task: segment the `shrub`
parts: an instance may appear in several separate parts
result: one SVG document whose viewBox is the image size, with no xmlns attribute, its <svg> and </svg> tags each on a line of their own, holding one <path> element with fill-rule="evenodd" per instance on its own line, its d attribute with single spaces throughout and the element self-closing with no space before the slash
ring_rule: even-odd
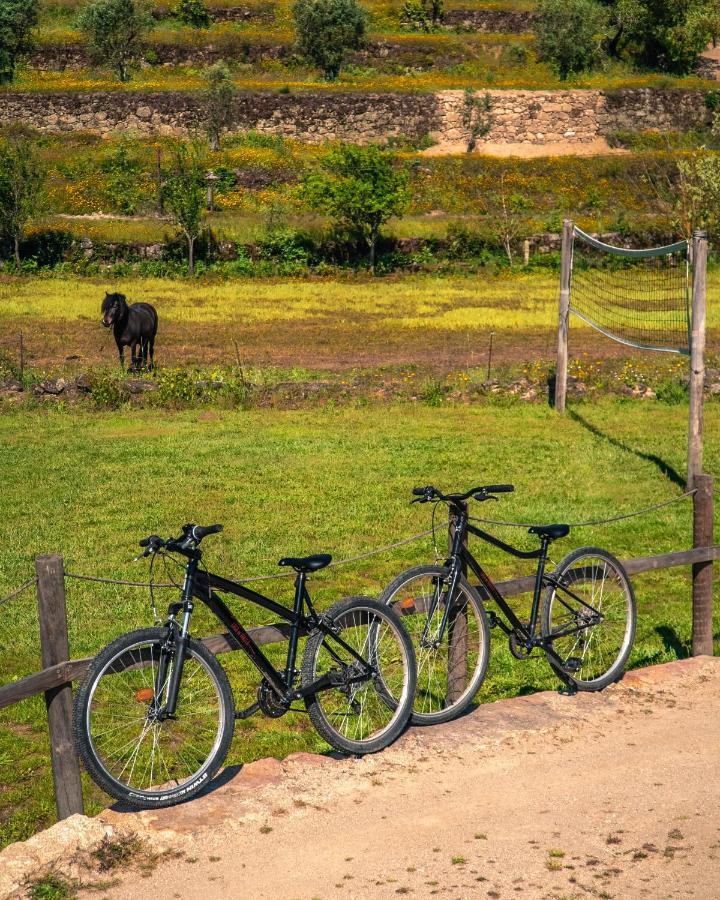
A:
<svg viewBox="0 0 720 900">
<path fill-rule="evenodd" d="M 146 193 L 143 183 L 143 168 L 137 158 L 133 157 L 126 142 L 121 142 L 100 162 L 100 169 L 106 176 L 106 185 L 103 191 L 103 199 L 110 204 L 117 211 L 125 215 L 134 215 L 138 210 Z"/>
<path fill-rule="evenodd" d="M 208 28 L 212 21 L 212 17 L 208 8 L 204 0 L 179 0 L 174 11 L 176 17 L 185 24 L 198 29 L 203 28 Z"/>
<path fill-rule="evenodd" d="M 296 0 L 292 10 L 297 34 L 297 45 L 300 53 L 321 69 L 327 80 L 334 80 L 338 76 L 347 56 L 348 51 L 360 47 L 365 36 L 367 28 L 367 16 L 364 10 L 356 0 Z"/>
</svg>

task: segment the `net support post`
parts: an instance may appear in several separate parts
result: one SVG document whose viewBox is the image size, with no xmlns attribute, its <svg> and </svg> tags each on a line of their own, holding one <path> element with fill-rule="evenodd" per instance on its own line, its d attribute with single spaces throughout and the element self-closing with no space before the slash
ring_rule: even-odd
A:
<svg viewBox="0 0 720 900">
<path fill-rule="evenodd" d="M 713 579 L 713 561 L 694 563 L 692 567 L 692 656 L 713 655 L 713 614 L 712 601 Z M 694 479 L 693 512 L 693 548 L 705 548 L 714 545 L 713 522 L 713 477 L 707 474 L 697 474 Z"/>
<path fill-rule="evenodd" d="M 72 685 L 68 682 L 45 691 L 45 696 L 50 742 L 50 748 L 58 821 L 84 811 L 79 762 L 75 750 L 72 727 Z M 63 559 L 57 555 L 37 557 L 36 563 L 38 613 L 43 668 L 48 668 L 70 660 L 69 649 Z"/>
<path fill-rule="evenodd" d="M 556 366 L 554 406 L 558 413 L 564 413 L 566 405 L 568 354 L 568 329 L 573 231 L 573 221 L 566 219 L 563 224 L 561 251 L 560 291 L 558 331 L 557 362 Z"/>
<path fill-rule="evenodd" d="M 693 263 L 690 352 L 689 410 L 687 483 L 688 489 L 693 489 L 695 477 L 702 473 L 703 461 L 703 398 L 705 374 L 706 308 L 706 284 L 708 243 L 705 231 L 698 230 L 693 233 L 692 259 Z"/>
</svg>

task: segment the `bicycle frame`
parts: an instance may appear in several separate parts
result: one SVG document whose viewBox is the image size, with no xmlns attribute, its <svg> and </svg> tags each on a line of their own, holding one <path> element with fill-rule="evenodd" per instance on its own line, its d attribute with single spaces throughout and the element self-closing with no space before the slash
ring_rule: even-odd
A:
<svg viewBox="0 0 720 900">
<path fill-rule="evenodd" d="M 294 605 L 291 609 L 241 584 L 206 571 L 198 571 L 199 556 L 189 558 L 182 590 L 182 601 L 169 607 L 169 623 L 175 622 L 175 615 L 182 611 L 183 619 L 175 641 L 175 656 L 161 717 L 172 717 L 175 713 L 180 682 L 189 639 L 189 625 L 194 606 L 193 597 L 202 601 L 228 630 L 231 641 L 245 653 L 282 702 L 288 705 L 294 701 L 336 685 L 339 681 L 329 672 L 303 688 L 294 688 L 296 675 L 295 666 L 299 638 L 317 628 L 354 657 L 361 666 L 361 673 L 349 679 L 341 678 L 341 683 L 353 683 L 365 679 L 375 671 L 353 648 L 348 645 L 314 609 L 306 587 L 306 573 L 301 572 L 296 576 Z M 213 589 L 238 596 L 275 614 L 289 624 L 289 640 L 284 673 L 276 669 L 224 602 Z M 158 669 L 156 696 L 161 696 L 161 688 L 165 685 L 166 665 Z M 279 624 L 280 630 L 287 630 L 287 626 Z M 305 603 L 310 613 L 305 615 Z M 328 652 L 333 656 L 332 648 L 328 647 Z"/>
<path fill-rule="evenodd" d="M 491 627 L 499 627 L 509 636 L 514 634 L 525 646 L 528 651 L 540 646 L 562 668 L 563 662 L 553 649 L 552 643 L 555 638 L 575 634 L 587 627 L 587 622 L 582 625 L 572 626 L 547 638 L 537 635 L 537 625 L 541 596 L 544 588 L 553 587 L 582 605 L 601 621 L 602 614 L 551 575 L 545 572 L 550 539 L 542 534 L 540 548 L 530 551 L 523 551 L 503 541 L 491 534 L 469 523 L 466 502 L 451 506 L 454 525 L 449 556 L 445 564 L 451 570 L 447 596 L 453 597 L 464 568 L 469 568 L 477 579 L 483 600 L 492 599 L 506 617 L 508 624 L 493 612 L 489 614 Z M 530 620 L 527 626 L 520 621 L 492 580 L 466 546 L 464 537 L 469 533 L 518 558 L 537 560 Z M 446 602 L 437 640 L 441 640 L 448 622 L 451 604 Z M 428 627 L 434 613 L 435 603 L 439 601 L 439 593 L 433 599 L 422 638 L 425 642 L 428 638 Z M 560 602 L 572 611 L 571 607 L 558 595 Z"/>
</svg>

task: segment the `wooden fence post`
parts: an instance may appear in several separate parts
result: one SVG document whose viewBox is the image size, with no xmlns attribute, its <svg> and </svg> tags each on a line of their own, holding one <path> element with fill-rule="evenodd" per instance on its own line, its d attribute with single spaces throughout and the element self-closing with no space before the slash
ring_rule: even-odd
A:
<svg viewBox="0 0 720 900">
<path fill-rule="evenodd" d="M 689 405 L 688 454 L 687 481 L 688 490 L 694 487 L 694 478 L 702 473 L 703 461 L 703 398 L 705 375 L 705 367 L 704 363 L 706 336 L 706 281 L 708 245 L 706 232 L 698 230 L 693 235 L 692 319 L 691 324 Z"/>
<path fill-rule="evenodd" d="M 467 687 L 468 628 L 467 612 L 464 608 L 460 610 L 451 610 L 448 622 L 448 666 L 446 699 L 448 703 L 453 703 L 460 697 Z M 451 544 L 454 537 L 454 524 L 451 523 L 449 539 Z M 467 548 L 468 540 L 468 535 L 466 530 L 463 540 L 463 546 Z M 463 576 L 467 576 L 467 566 L 463 562 L 462 569 Z M 464 507 L 467 514 L 467 506 L 465 502 Z"/>
<path fill-rule="evenodd" d="M 71 815 L 84 812 L 79 763 L 74 746 L 72 727 L 72 684 L 66 683 L 45 691 L 45 697 L 49 729 L 51 755 L 58 821 Z M 63 560 L 57 555 L 37 557 L 36 564 L 38 609 L 43 668 L 47 668 L 70 660 L 67 624 Z"/>
<path fill-rule="evenodd" d="M 713 655 L 713 612 L 712 607 L 713 561 L 692 564 L 692 656 L 703 655 Z M 693 497 L 693 544 L 695 548 L 712 546 L 714 542 L 713 525 L 713 477 L 707 474 L 699 474 L 694 477 L 694 485 L 696 492 Z"/>
<path fill-rule="evenodd" d="M 568 335 L 571 268 L 573 233 L 573 224 L 571 220 L 565 220 L 563 224 L 561 258 L 560 293 L 558 328 L 558 339 L 554 405 L 557 412 L 564 413 L 566 404 L 568 352 Z"/>
</svg>

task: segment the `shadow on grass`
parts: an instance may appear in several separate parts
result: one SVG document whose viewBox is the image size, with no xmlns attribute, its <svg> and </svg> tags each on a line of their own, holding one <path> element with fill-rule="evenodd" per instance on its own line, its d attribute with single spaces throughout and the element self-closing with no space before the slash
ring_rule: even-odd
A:
<svg viewBox="0 0 720 900">
<path fill-rule="evenodd" d="M 568 409 L 567 413 L 569 417 L 587 430 L 594 436 L 625 452 L 631 453 L 640 459 L 651 463 L 656 466 L 662 475 L 684 490 L 686 486 L 685 478 L 680 475 L 677 470 L 659 456 L 641 451 L 602 431 L 595 425 L 589 422 L 576 411 Z"/>
</svg>

